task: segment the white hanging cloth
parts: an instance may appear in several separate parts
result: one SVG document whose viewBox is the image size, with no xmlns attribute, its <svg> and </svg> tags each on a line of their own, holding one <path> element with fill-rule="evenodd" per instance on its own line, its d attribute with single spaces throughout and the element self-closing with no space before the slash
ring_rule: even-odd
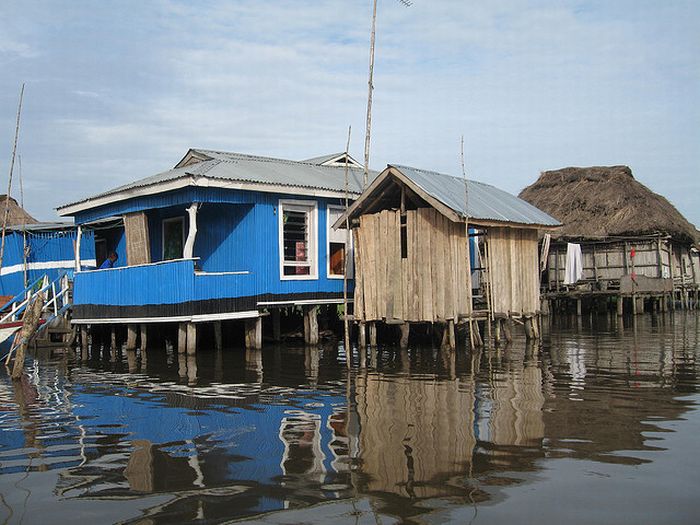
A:
<svg viewBox="0 0 700 525">
<path fill-rule="evenodd" d="M 582 278 L 583 270 L 583 263 L 581 247 L 579 244 L 571 243 L 567 243 L 567 249 L 565 271 L 564 284 L 567 285 L 574 284 Z"/>
<path fill-rule="evenodd" d="M 541 247 L 540 258 L 540 274 L 547 268 L 548 257 L 550 248 L 551 235 L 549 233 L 545 233 L 543 238 Z"/>
</svg>

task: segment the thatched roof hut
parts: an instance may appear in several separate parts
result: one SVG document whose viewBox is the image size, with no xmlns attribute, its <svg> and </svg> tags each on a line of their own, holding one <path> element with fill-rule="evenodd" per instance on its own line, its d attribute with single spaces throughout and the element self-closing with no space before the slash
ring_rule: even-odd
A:
<svg viewBox="0 0 700 525">
<path fill-rule="evenodd" d="M 20 226 L 24 224 L 36 224 L 38 221 L 28 214 L 17 202 L 14 198 L 10 197 L 9 200 L 9 209 L 7 225 L 9 227 L 16 226 Z M 0 194 L 0 223 L 4 214 L 7 198 L 7 194 Z"/>
<path fill-rule="evenodd" d="M 559 220 L 564 225 L 554 236 L 569 238 L 598 238 L 620 236 L 634 236 L 664 233 L 683 243 L 697 243 L 698 232 L 667 199 L 653 192 L 634 178 L 629 166 L 596 166 L 592 167 L 571 167 L 543 172 L 535 183 L 527 187 L 518 196 Z"/>
</svg>

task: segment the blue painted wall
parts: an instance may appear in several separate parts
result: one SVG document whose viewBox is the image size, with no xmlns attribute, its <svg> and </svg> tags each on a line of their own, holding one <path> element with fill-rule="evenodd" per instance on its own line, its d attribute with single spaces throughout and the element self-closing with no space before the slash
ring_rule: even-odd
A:
<svg viewBox="0 0 700 525">
<path fill-rule="evenodd" d="M 193 262 L 185 261 L 149 266 L 82 274 L 75 280 L 75 304 L 135 305 L 158 304 L 174 304 L 187 301 L 239 297 L 268 294 L 278 295 L 326 293 L 342 293 L 343 279 L 329 279 L 327 275 L 327 206 L 340 204 L 340 199 L 313 198 L 300 196 L 210 188 L 193 188 L 154 196 L 145 197 L 103 208 L 101 212 L 108 216 L 129 211 L 146 211 L 149 222 L 152 262 L 162 261 L 162 224 L 164 219 L 181 216 L 185 218 L 185 231 L 188 227 L 186 208 L 193 202 L 201 202 L 197 220 L 198 231 L 193 255 L 198 258 L 197 269 L 203 272 L 234 272 L 247 271 L 250 275 L 212 276 L 194 274 Z M 279 203 L 281 199 L 312 201 L 317 202 L 316 278 L 282 280 L 280 274 L 279 221 Z M 82 214 L 80 220 L 86 220 L 87 214 Z M 120 261 L 126 260 L 120 251 Z M 99 218 L 93 212 L 90 217 Z"/>
<path fill-rule="evenodd" d="M 76 236 L 76 228 L 67 230 L 40 232 L 27 232 L 27 241 L 30 251 L 27 261 L 29 265 L 28 278 L 30 282 L 46 274 L 51 281 L 66 273 L 73 275 L 74 247 Z M 3 273 L 0 277 L 0 295 L 16 295 L 24 289 L 23 255 L 24 242 L 22 233 L 17 231 L 7 231 L 3 264 Z M 92 232 L 88 231 L 83 233 L 81 240 L 81 260 L 86 261 L 95 259 L 94 237 Z M 31 269 L 33 263 L 48 263 L 50 268 Z"/>
</svg>

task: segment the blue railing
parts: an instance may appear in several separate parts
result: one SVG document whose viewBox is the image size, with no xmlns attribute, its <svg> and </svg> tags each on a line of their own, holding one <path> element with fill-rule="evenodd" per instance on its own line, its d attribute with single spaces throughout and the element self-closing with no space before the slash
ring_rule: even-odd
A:
<svg viewBox="0 0 700 525">
<path fill-rule="evenodd" d="M 255 295 L 255 280 L 250 272 L 228 272 L 204 273 L 195 271 L 196 259 L 181 259 L 143 265 L 101 270 L 85 271 L 76 273 L 74 283 L 74 305 L 99 305 L 134 306 L 182 303 L 192 301 L 245 297 Z"/>
</svg>

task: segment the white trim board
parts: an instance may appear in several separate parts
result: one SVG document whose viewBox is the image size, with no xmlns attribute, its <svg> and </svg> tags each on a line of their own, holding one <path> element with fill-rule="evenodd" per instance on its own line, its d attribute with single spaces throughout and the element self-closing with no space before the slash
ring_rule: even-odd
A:
<svg viewBox="0 0 700 525">
<path fill-rule="evenodd" d="M 27 270 L 33 270 L 65 269 L 75 269 L 75 262 L 74 258 L 69 260 L 65 260 L 41 262 L 31 262 L 27 264 Z M 3 267 L 0 270 L 0 276 L 2 276 L 24 271 L 24 264 L 20 263 L 9 266 Z M 96 259 L 88 259 L 86 260 L 81 260 L 81 266 L 96 267 Z"/>
<path fill-rule="evenodd" d="M 291 186 L 280 184 L 259 183 L 217 179 L 202 177 L 185 176 L 176 179 L 141 187 L 132 188 L 115 193 L 90 199 L 86 201 L 72 204 L 57 208 L 58 215 L 62 217 L 74 215 L 80 212 L 141 196 L 153 195 L 188 187 L 209 187 L 236 190 L 252 191 L 309 197 L 344 198 L 346 192 L 339 190 L 333 190 L 308 187 Z M 349 192 L 350 198 L 357 198 L 359 193 Z"/>
<path fill-rule="evenodd" d="M 79 325 L 84 324 L 130 324 L 153 323 L 176 322 L 191 322 L 195 323 L 242 319 L 256 318 L 262 316 L 256 309 L 251 311 L 235 312 L 186 316 L 160 317 L 124 318 L 116 318 L 76 319 L 72 319 L 70 323 Z"/>
</svg>

